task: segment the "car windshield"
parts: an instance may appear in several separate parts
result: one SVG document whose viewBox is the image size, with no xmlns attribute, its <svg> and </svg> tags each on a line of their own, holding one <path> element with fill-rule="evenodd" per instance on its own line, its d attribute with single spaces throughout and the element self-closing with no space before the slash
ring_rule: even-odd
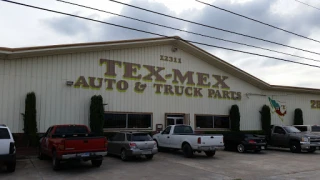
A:
<svg viewBox="0 0 320 180">
<path fill-rule="evenodd" d="M 84 134 L 88 133 L 88 131 L 86 127 L 84 126 L 60 126 L 56 128 L 55 133 L 56 134 Z"/>
<path fill-rule="evenodd" d="M 129 142 L 130 141 L 152 141 L 152 139 L 150 135 L 148 134 L 142 133 L 138 133 L 140 134 L 132 134 L 131 136 L 127 136 Z"/>
<path fill-rule="evenodd" d="M 189 126 L 175 126 L 174 131 L 175 134 L 193 134 L 193 131 L 191 127 Z"/>
<path fill-rule="evenodd" d="M 320 132 L 320 126 L 312 126 L 312 132 Z"/>
<path fill-rule="evenodd" d="M 296 128 L 292 126 L 287 126 L 283 128 L 289 133 L 295 133 L 302 132 Z"/>
<path fill-rule="evenodd" d="M 0 139 L 10 139 L 10 135 L 7 129 L 5 128 L 0 128 Z"/>
</svg>

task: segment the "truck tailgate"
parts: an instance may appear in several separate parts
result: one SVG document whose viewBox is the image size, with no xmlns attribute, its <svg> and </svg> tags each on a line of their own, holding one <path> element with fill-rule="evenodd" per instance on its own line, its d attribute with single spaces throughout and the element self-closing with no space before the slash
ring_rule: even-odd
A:
<svg viewBox="0 0 320 180">
<path fill-rule="evenodd" d="M 103 137 L 76 137 L 72 138 L 66 138 L 65 141 L 65 151 L 68 152 L 68 151 L 73 153 L 78 152 L 91 152 L 102 151 L 106 149 L 105 146 L 105 138 Z"/>
<path fill-rule="evenodd" d="M 206 146 L 224 146 L 223 140 L 223 136 L 221 135 L 202 135 L 204 136 L 199 136 L 201 139 L 201 145 Z"/>
</svg>

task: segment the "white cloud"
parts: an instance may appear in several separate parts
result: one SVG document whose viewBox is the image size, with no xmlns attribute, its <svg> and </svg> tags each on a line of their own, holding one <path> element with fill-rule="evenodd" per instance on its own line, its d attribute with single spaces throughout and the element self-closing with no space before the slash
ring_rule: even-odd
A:
<svg viewBox="0 0 320 180">
<path fill-rule="evenodd" d="M 149 37 L 149 35 L 82 20 L 78 20 L 61 15 L 28 8 L 0 1 L 0 20 L 1 24 L 0 33 L 0 47 L 17 47 L 74 43 L 115 40 L 124 38 Z M 284 33 L 207 6 L 193 0 L 137 0 L 133 1 L 125 0 L 120 1 L 134 4 L 165 13 L 227 29 L 252 35 L 320 53 L 320 44 Z M 305 35 L 315 39 L 320 39 L 320 24 L 318 20 L 319 11 L 292 0 L 261 0 L 257 1 L 249 0 L 202 0 L 237 12 Z M 271 84 L 320 88 L 320 72 L 318 68 L 309 67 L 287 63 L 265 58 L 201 46 L 218 57 Z M 83 0 L 72 0 L 71 2 L 93 7 L 166 25 L 218 37 L 269 48 L 275 50 L 316 59 L 320 59 L 319 55 L 312 54 L 241 37 L 189 24 L 127 7 L 110 1 L 98 0 L 87 1 Z M 203 42 L 267 55 L 296 61 L 299 59 L 288 56 L 222 42 L 170 30 L 140 23 L 99 12 L 54 1 L 32 0 L 16 0 L 19 2 L 93 18 L 114 23 L 169 35 L 178 35 L 185 38 Z M 320 7 L 320 1 L 303 0 L 305 2 Z M 303 60 L 298 61 L 320 66 L 320 63 Z"/>
</svg>

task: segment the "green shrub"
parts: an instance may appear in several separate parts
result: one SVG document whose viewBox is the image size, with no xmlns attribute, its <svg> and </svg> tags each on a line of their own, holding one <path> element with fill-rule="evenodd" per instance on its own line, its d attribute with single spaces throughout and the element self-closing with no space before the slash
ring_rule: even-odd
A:
<svg viewBox="0 0 320 180">
<path fill-rule="evenodd" d="M 269 106 L 265 105 L 263 106 L 262 107 L 262 108 L 260 112 L 261 116 L 261 125 L 262 127 L 261 126 L 262 130 L 266 133 L 264 134 L 269 134 L 271 123 L 271 115 Z"/>
<path fill-rule="evenodd" d="M 294 125 L 303 125 L 303 113 L 301 109 L 300 108 L 296 108 L 298 109 L 295 109 L 294 114 Z"/>
<path fill-rule="evenodd" d="M 90 127 L 92 132 L 98 135 L 103 135 L 104 119 L 104 114 L 103 99 L 101 95 L 96 96 L 95 94 L 91 99 L 90 110 Z"/>
<path fill-rule="evenodd" d="M 231 130 L 234 131 L 240 131 L 240 114 L 238 105 L 232 105 L 229 113 L 230 117 L 231 125 Z"/>
<path fill-rule="evenodd" d="M 36 115 L 36 97 L 34 92 L 30 92 L 29 94 L 28 92 L 25 101 L 25 112 L 23 113 L 21 113 L 23 117 L 24 124 L 24 128 L 23 129 L 28 138 L 28 145 L 35 146 L 39 145 L 38 144 L 37 126 Z"/>
</svg>

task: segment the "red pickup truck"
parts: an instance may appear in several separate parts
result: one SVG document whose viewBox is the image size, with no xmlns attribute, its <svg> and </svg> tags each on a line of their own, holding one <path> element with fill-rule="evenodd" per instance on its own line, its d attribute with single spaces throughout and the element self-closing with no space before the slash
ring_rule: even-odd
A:
<svg viewBox="0 0 320 180">
<path fill-rule="evenodd" d="M 52 158 L 52 163 L 54 171 L 60 169 L 60 161 L 76 160 L 80 160 L 87 161 L 91 160 L 93 166 L 100 167 L 102 163 L 103 156 L 107 155 L 107 141 L 106 137 L 101 136 L 97 136 L 90 132 L 89 128 L 84 125 L 56 125 L 49 127 L 47 131 L 40 139 L 39 154 L 39 158 L 43 159 L 44 156 L 48 156 Z"/>
</svg>

